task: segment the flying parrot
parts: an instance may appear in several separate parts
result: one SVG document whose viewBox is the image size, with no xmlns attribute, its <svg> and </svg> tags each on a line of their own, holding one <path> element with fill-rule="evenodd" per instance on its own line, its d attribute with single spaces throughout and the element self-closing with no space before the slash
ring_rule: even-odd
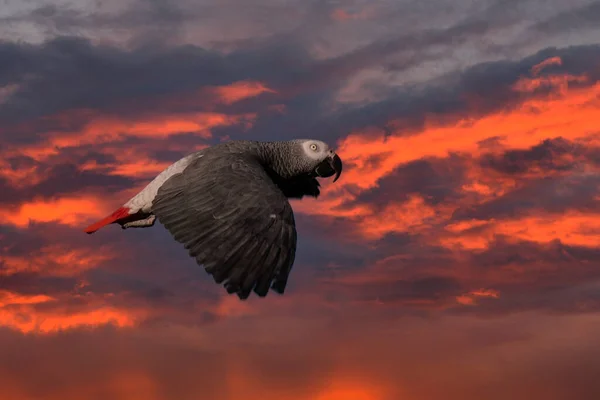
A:
<svg viewBox="0 0 600 400">
<path fill-rule="evenodd" d="M 197 263 L 231 294 L 235 293 L 243 301 L 253 291 L 260 297 L 266 296 L 270 288 L 283 295 L 295 257 L 297 237 L 293 212 L 288 199 L 306 196 L 319 197 L 320 185 L 315 177 L 334 177 L 334 182 L 341 176 L 342 160 L 327 144 L 319 140 L 299 139 L 287 141 L 260 142 L 256 141 L 229 141 L 212 146 L 186 156 L 166 168 L 141 191 L 110 215 L 86 228 L 85 232 L 91 234 L 107 224 L 118 223 L 123 229 L 152 227 L 157 218 L 178 242 L 182 243 Z"/>
</svg>

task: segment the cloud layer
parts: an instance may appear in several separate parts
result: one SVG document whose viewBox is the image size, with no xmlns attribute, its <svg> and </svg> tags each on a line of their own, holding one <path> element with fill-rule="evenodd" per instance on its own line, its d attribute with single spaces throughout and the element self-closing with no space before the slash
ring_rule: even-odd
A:
<svg viewBox="0 0 600 400">
<path fill-rule="evenodd" d="M 596 336 L 600 333 L 600 208 L 600 128 L 600 46 L 595 18 L 598 2 L 486 1 L 452 5 L 437 2 L 314 2 L 232 1 L 228 3 L 138 1 L 71 4 L 9 1 L 0 15 L 0 350 L 2 393 L 12 399 L 196 399 L 199 393 L 212 399 L 424 400 L 445 399 L 591 399 L 599 396 Z M 122 231 L 113 225 L 87 237 L 81 228 L 119 207 L 160 171 L 187 153 L 229 139 L 279 140 L 299 137 L 321 138 L 336 146 L 345 163 L 344 176 L 335 184 L 323 183 L 322 197 L 293 202 L 299 233 L 297 260 L 285 296 L 239 302 L 216 286 L 159 224 L 151 229 Z"/>
</svg>

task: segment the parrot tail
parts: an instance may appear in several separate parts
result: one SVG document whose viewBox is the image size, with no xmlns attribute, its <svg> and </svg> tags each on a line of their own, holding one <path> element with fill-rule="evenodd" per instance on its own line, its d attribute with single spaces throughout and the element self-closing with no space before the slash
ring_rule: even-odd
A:
<svg viewBox="0 0 600 400">
<path fill-rule="evenodd" d="M 131 215 L 128 208 L 124 207 L 120 207 L 110 215 L 102 219 L 87 227 L 84 231 L 89 234 L 93 233 L 102 227 L 109 224 L 117 222 L 128 217 Z"/>
</svg>

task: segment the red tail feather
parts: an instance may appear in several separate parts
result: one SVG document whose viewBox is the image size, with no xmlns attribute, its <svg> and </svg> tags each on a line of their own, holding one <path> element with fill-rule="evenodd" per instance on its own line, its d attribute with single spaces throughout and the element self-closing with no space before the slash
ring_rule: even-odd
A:
<svg viewBox="0 0 600 400">
<path fill-rule="evenodd" d="M 124 207 L 121 207 L 115 211 L 110 215 L 99 221 L 87 227 L 84 231 L 89 234 L 93 233 L 102 227 L 109 224 L 116 222 L 121 219 L 130 216 L 129 209 Z"/>
</svg>

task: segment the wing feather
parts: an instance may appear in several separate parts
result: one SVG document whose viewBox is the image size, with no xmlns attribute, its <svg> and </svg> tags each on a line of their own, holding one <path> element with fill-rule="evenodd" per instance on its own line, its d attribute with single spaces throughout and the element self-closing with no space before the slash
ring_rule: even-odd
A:
<svg viewBox="0 0 600 400">
<path fill-rule="evenodd" d="M 242 299 L 247 298 L 252 290 L 260 296 L 266 296 L 270 286 L 279 293 L 283 292 L 294 261 L 297 239 L 293 212 L 286 196 L 257 161 L 247 154 L 223 151 L 215 154 L 206 153 L 192 162 L 187 168 L 167 180 L 159 190 L 153 202 L 152 211 L 176 240 L 182 243 L 189 253 L 219 284 L 223 283 L 228 292 L 235 293 Z"/>
</svg>

